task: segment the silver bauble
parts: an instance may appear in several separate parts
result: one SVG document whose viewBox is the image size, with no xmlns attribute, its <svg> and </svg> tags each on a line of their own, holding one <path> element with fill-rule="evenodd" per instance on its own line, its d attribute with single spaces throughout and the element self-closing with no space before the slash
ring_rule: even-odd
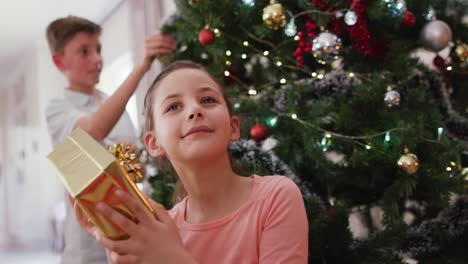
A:
<svg viewBox="0 0 468 264">
<path fill-rule="evenodd" d="M 422 29 L 420 37 L 422 44 L 425 48 L 435 52 L 438 52 L 448 46 L 452 39 L 452 33 L 450 27 L 444 22 L 440 20 L 435 20 L 426 24 Z"/>
<path fill-rule="evenodd" d="M 394 107 L 399 106 L 401 98 L 399 93 L 397 91 L 389 89 L 386 93 L 384 99 L 385 104 L 390 108 Z"/>
<path fill-rule="evenodd" d="M 341 39 L 334 34 L 327 32 L 321 32 L 312 42 L 312 52 L 314 57 L 316 58 L 318 62 L 323 64 L 328 63 L 335 61 L 338 57 L 340 53 L 342 48 L 342 44 Z"/>
</svg>

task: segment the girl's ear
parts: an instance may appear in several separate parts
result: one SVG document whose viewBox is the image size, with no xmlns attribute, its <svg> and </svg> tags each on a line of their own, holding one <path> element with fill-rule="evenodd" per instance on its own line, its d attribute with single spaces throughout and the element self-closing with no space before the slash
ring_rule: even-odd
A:
<svg viewBox="0 0 468 264">
<path fill-rule="evenodd" d="M 64 66 L 62 57 L 63 57 L 60 53 L 56 52 L 53 52 L 52 57 L 52 59 L 54 63 L 59 70 L 63 72 L 65 71 L 65 66 Z"/>
<path fill-rule="evenodd" d="M 149 154 L 153 157 L 156 157 L 161 158 L 165 157 L 165 152 L 163 148 L 159 144 L 155 136 L 153 131 L 149 131 L 144 133 L 144 142 Z"/>
<path fill-rule="evenodd" d="M 231 119 L 231 135 L 230 140 L 232 141 L 236 141 L 240 139 L 240 120 L 238 116 L 232 116 Z"/>
</svg>

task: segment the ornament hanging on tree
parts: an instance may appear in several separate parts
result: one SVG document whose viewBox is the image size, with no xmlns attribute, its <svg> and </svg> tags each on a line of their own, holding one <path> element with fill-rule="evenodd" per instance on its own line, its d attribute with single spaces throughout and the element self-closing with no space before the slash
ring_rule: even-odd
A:
<svg viewBox="0 0 468 264">
<path fill-rule="evenodd" d="M 403 15 L 403 19 L 401 23 L 401 25 L 407 28 L 412 28 L 414 25 L 416 21 L 416 19 L 413 13 L 409 11 L 405 11 Z"/>
<path fill-rule="evenodd" d="M 262 18 L 265 24 L 271 29 L 276 30 L 280 28 L 285 26 L 287 18 L 287 14 L 286 11 L 282 5 L 274 0 L 271 0 L 269 5 L 263 9 L 263 14 Z"/>
<path fill-rule="evenodd" d="M 463 63 L 468 62 L 467 57 L 468 59 L 468 46 L 467 44 L 460 41 L 458 41 L 454 49 L 452 54 L 452 58 L 455 58 L 456 62 L 459 63 Z"/>
<path fill-rule="evenodd" d="M 452 39 L 452 33 L 450 27 L 444 22 L 440 20 L 435 20 L 426 24 L 422 29 L 420 37 L 422 44 L 425 48 L 435 52 L 438 52 L 448 46 Z"/>
<path fill-rule="evenodd" d="M 444 59 L 439 55 L 436 55 L 434 59 L 433 58 L 433 63 L 437 68 L 438 69 L 441 71 L 445 71 L 446 67 L 446 63 Z"/>
<path fill-rule="evenodd" d="M 419 161 L 416 155 L 412 153 L 411 154 L 407 148 L 405 148 L 405 154 L 400 157 L 397 163 L 400 168 L 405 172 L 408 174 L 413 174 L 418 170 L 419 166 Z"/>
<path fill-rule="evenodd" d="M 312 52 L 314 57 L 316 58 L 318 62 L 323 64 L 330 63 L 336 60 L 341 52 L 342 46 L 341 39 L 336 36 L 335 34 L 327 32 L 321 32 L 312 42 Z"/>
<path fill-rule="evenodd" d="M 354 26 L 357 22 L 357 16 L 355 12 L 351 10 L 347 11 L 344 17 L 344 22 L 345 20 L 346 25 L 350 26 Z"/>
<path fill-rule="evenodd" d="M 264 126 L 260 124 L 256 124 L 255 126 L 251 128 L 250 133 L 251 138 L 258 142 L 262 141 L 263 140 L 267 137 L 267 128 Z"/>
<path fill-rule="evenodd" d="M 199 32 L 198 38 L 200 43 L 205 46 L 212 44 L 215 40 L 215 35 L 213 31 L 209 29 L 209 28 L 208 24 L 204 29 Z"/>
<path fill-rule="evenodd" d="M 389 86 L 385 95 L 384 100 L 385 104 L 390 108 L 394 107 L 399 106 L 401 98 L 399 93 L 398 92 L 394 90 Z"/>
</svg>

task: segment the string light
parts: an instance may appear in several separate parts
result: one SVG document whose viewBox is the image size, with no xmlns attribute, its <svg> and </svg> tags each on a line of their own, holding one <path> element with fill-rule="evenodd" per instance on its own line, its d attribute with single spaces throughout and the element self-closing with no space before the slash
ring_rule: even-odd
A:
<svg viewBox="0 0 468 264">
<path fill-rule="evenodd" d="M 391 140 L 390 136 L 390 132 L 386 132 L 385 137 L 385 141 L 389 142 Z"/>
<path fill-rule="evenodd" d="M 452 168 L 451 167 L 447 167 L 446 170 L 447 171 L 452 171 Z"/>
<path fill-rule="evenodd" d="M 298 41 L 300 39 L 298 35 L 297 34 L 294 38 L 295 41 Z"/>
<path fill-rule="evenodd" d="M 242 59 L 246 59 L 247 57 L 247 55 L 246 54 L 242 54 L 241 57 Z"/>
<path fill-rule="evenodd" d="M 249 42 L 248 41 L 244 41 L 243 44 L 243 45 L 247 47 L 248 45 L 249 47 Z"/>
<path fill-rule="evenodd" d="M 234 104 L 234 108 L 237 109 L 241 108 L 240 107 L 240 103 L 238 102 Z"/>
<path fill-rule="evenodd" d="M 295 120 L 296 118 L 297 120 L 297 115 L 296 114 L 292 114 L 291 117 L 291 118 Z"/>
<path fill-rule="evenodd" d="M 331 138 L 333 136 L 329 133 L 325 133 L 325 137 L 327 138 Z"/>
<path fill-rule="evenodd" d="M 269 51 L 267 50 L 266 49 L 263 53 L 264 56 L 268 56 L 269 55 Z"/>
<path fill-rule="evenodd" d="M 284 78 L 280 79 L 280 83 L 283 84 L 287 83 L 286 82 L 286 80 L 287 79 Z"/>
<path fill-rule="evenodd" d="M 291 19 L 289 23 L 286 26 L 284 32 L 288 37 L 291 37 L 297 34 L 297 30 L 294 19 Z"/>
<path fill-rule="evenodd" d="M 281 61 L 277 61 L 276 64 L 278 66 L 282 66 L 282 62 Z"/>
<path fill-rule="evenodd" d="M 248 91 L 249 95 L 252 95 L 253 96 L 257 94 L 257 91 L 255 89 L 251 89 Z"/>
<path fill-rule="evenodd" d="M 349 75 L 350 78 L 353 78 L 354 77 L 354 73 L 352 72 L 350 72 Z"/>
<path fill-rule="evenodd" d="M 453 69 L 452 66 L 447 66 L 446 70 L 449 71 L 451 71 Z"/>
<path fill-rule="evenodd" d="M 224 63 L 229 66 L 230 64 L 231 66 L 231 61 L 228 60 Z"/>
<path fill-rule="evenodd" d="M 438 141 L 440 141 L 442 135 L 444 130 L 443 127 L 439 127 L 437 131 L 438 135 Z"/>
<path fill-rule="evenodd" d="M 255 4 L 255 0 L 242 0 L 243 4 L 247 5 L 245 6 L 253 7 Z"/>
<path fill-rule="evenodd" d="M 227 50 L 225 54 L 227 55 L 225 56 L 231 56 L 231 54 L 232 54 L 230 50 Z"/>
<path fill-rule="evenodd" d="M 225 69 L 224 74 L 226 77 L 230 76 L 230 72 L 226 70 Z"/>
<path fill-rule="evenodd" d="M 319 79 L 323 79 L 324 75 L 320 73 L 320 74 L 317 75 L 318 80 Z"/>
<path fill-rule="evenodd" d="M 310 75 L 315 78 L 316 76 L 317 78 L 317 73 L 315 72 L 314 72 Z"/>
<path fill-rule="evenodd" d="M 271 127 L 277 126 L 276 125 L 278 121 L 278 117 L 272 117 L 267 120 L 267 124 Z"/>
<path fill-rule="evenodd" d="M 365 147 L 368 151 L 369 150 L 373 148 L 372 147 L 370 144 L 366 144 Z"/>
<path fill-rule="evenodd" d="M 216 28 L 213 30 L 216 36 L 219 37 L 221 36 L 221 31 L 217 28 Z"/>
</svg>

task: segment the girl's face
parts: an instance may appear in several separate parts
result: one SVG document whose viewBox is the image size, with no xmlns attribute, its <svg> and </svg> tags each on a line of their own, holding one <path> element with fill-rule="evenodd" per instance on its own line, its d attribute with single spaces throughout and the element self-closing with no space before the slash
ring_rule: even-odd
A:
<svg viewBox="0 0 468 264">
<path fill-rule="evenodd" d="M 230 117 L 227 105 L 223 97 L 222 92 L 215 81 L 203 71 L 195 69 L 178 69 L 168 75 L 160 82 L 153 95 L 153 114 L 154 130 L 145 136 L 145 142 L 152 156 L 166 156 L 171 160 L 195 160 L 212 157 L 217 157 L 227 153 L 229 141 L 239 140 L 239 121 L 237 117 Z"/>
</svg>

